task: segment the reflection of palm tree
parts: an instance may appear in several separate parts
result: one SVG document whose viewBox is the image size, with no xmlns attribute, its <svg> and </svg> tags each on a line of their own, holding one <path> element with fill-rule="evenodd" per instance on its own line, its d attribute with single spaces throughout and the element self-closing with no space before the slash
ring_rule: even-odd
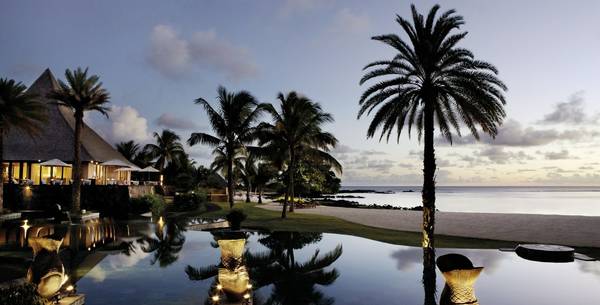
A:
<svg viewBox="0 0 600 305">
<path fill-rule="evenodd" d="M 424 288 L 424 305 L 436 305 L 436 281 L 435 250 L 427 247 L 423 247 L 423 276 L 422 281 Z"/>
<path fill-rule="evenodd" d="M 258 287 L 273 284 L 272 294 L 265 302 L 265 304 L 334 304 L 334 299 L 326 296 L 314 286 L 318 285 L 325 286 L 331 285 L 338 278 L 339 274 L 336 268 L 328 271 L 324 270 L 335 262 L 342 254 L 342 248 L 339 244 L 335 249 L 323 255 L 317 249 L 307 262 L 300 263 L 295 260 L 294 251 L 321 239 L 321 234 L 315 233 L 275 232 L 258 241 L 270 249 L 274 262 L 252 275 Z"/>
<path fill-rule="evenodd" d="M 141 250 L 147 253 L 152 253 L 155 255 L 151 261 L 152 266 L 158 261 L 160 267 L 166 267 L 177 261 L 179 252 L 181 251 L 185 242 L 185 236 L 183 233 L 185 230 L 182 225 L 175 222 L 169 222 L 163 227 L 157 224 L 156 238 L 148 236 L 139 239 L 138 241 L 141 245 Z"/>
</svg>

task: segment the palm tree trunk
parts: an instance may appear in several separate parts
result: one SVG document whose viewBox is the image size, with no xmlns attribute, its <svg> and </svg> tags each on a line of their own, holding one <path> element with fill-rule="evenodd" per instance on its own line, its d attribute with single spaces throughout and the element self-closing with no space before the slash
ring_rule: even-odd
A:
<svg viewBox="0 0 600 305">
<path fill-rule="evenodd" d="M 232 209 L 234 205 L 234 189 L 233 168 L 233 149 L 229 149 L 231 150 L 228 150 L 228 167 L 227 172 L 228 186 L 228 192 L 229 196 L 228 197 L 230 209 Z"/>
<path fill-rule="evenodd" d="M 281 218 L 286 218 L 287 207 L 288 203 L 289 185 L 288 185 L 284 195 L 284 199 L 282 213 Z"/>
<path fill-rule="evenodd" d="M 263 193 L 262 187 L 258 187 L 257 192 L 258 190 L 258 203 L 261 204 L 262 204 L 262 191 Z"/>
<path fill-rule="evenodd" d="M 294 197 L 295 196 L 294 191 L 294 186 L 295 166 L 295 154 L 293 150 L 291 150 L 291 155 L 290 153 L 291 158 L 290 167 L 290 192 L 291 202 L 289 212 L 294 212 L 294 208 L 295 204 Z"/>
<path fill-rule="evenodd" d="M 81 131 L 83 123 L 83 111 L 76 110 L 75 115 L 75 127 L 74 150 L 73 171 L 72 200 L 72 208 L 71 210 L 74 215 L 80 214 L 81 206 L 81 163 L 80 159 L 81 143 Z"/>
<path fill-rule="evenodd" d="M 433 104 L 426 101 L 424 119 L 424 157 L 423 161 L 424 167 L 424 179 L 422 193 L 423 215 L 423 235 L 422 246 L 423 248 L 434 249 L 434 236 L 435 214 L 435 175 L 436 167 L 434 145 L 434 113 Z"/>
<path fill-rule="evenodd" d="M 251 186 L 251 185 L 248 181 L 248 183 L 246 191 L 246 203 L 250 203 L 251 202 L 250 198 Z"/>
<path fill-rule="evenodd" d="M 4 203 L 3 191 L 4 185 L 4 172 L 3 151 L 3 128 L 0 128 L 0 213 L 2 213 L 4 209 Z"/>
</svg>

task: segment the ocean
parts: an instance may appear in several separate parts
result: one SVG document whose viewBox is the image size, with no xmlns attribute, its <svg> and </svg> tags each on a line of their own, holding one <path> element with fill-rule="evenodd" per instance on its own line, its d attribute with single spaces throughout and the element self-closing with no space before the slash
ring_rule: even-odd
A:
<svg viewBox="0 0 600 305">
<path fill-rule="evenodd" d="M 516 187 L 512 186 L 498 187 L 472 187 L 438 186 L 436 190 L 436 206 L 440 211 L 453 212 L 502 213 L 565 215 L 600 216 L 600 187 L 583 187 L 579 186 L 573 187 Z M 343 198 L 363 204 L 389 205 L 403 207 L 421 206 L 421 187 L 411 186 L 398 187 L 394 186 L 343 186 L 341 190 L 371 190 L 390 193 L 367 193 L 357 192 L 336 194 L 340 196 L 360 196 L 365 198 Z"/>
</svg>

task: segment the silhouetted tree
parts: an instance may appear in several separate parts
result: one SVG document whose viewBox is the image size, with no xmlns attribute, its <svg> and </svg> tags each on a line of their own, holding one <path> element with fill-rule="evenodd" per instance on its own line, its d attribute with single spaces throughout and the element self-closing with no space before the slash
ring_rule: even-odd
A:
<svg viewBox="0 0 600 305">
<path fill-rule="evenodd" d="M 360 84 L 375 79 L 384 78 L 364 91 L 360 99 L 359 118 L 376 110 L 368 129 L 367 137 L 371 138 L 381 128 L 380 141 L 385 137 L 388 142 L 392 132 L 397 131 L 398 140 L 402 131 L 407 126 L 409 137 L 412 127 L 416 127 L 419 139 L 424 138 L 424 177 L 422 193 L 423 209 L 423 247 L 433 248 L 434 242 L 435 206 L 435 179 L 436 167 L 434 147 L 434 131 L 436 123 L 442 135 L 452 144 L 452 129 L 460 136 L 461 123 L 479 140 L 479 129 L 493 137 L 497 134 L 499 126 L 505 117 L 503 93 L 507 88 L 497 77 L 498 70 L 489 63 L 475 59 L 472 52 L 457 45 L 468 33 L 453 33 L 464 24 L 463 17 L 456 15 L 454 10 L 450 10 L 435 18 L 440 6 L 435 5 L 426 17 L 419 13 L 412 4 L 412 23 L 399 16 L 395 19 L 405 32 L 408 41 L 395 34 L 376 36 L 372 38 L 394 48 L 397 53 L 392 59 L 372 62 L 364 68 L 369 71 L 360 79 Z"/>
<path fill-rule="evenodd" d="M 79 67 L 74 71 L 67 69 L 65 73 L 67 84 L 59 79 L 59 87 L 48 94 L 48 97 L 55 100 L 61 105 L 71 108 L 74 114 L 75 121 L 74 149 L 72 199 L 73 202 L 72 211 L 75 215 L 80 213 L 81 182 L 81 162 L 80 158 L 81 148 L 81 134 L 83 126 L 83 121 L 84 113 L 88 111 L 97 111 L 108 117 L 109 108 L 106 106 L 109 102 L 110 96 L 107 90 L 103 88 L 98 76 L 94 75 L 88 76 L 88 67 L 84 70 Z"/>
</svg>

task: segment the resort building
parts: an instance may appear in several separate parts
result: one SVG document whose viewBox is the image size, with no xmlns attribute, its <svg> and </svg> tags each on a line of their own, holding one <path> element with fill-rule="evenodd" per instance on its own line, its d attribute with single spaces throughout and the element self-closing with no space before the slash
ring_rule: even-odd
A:
<svg viewBox="0 0 600 305">
<path fill-rule="evenodd" d="M 73 147 L 74 139 L 75 119 L 72 110 L 67 107 L 59 105 L 54 101 L 45 97 L 49 92 L 58 87 L 58 83 L 50 70 L 46 69 L 42 74 L 30 87 L 28 91 L 37 95 L 41 101 L 47 105 L 47 122 L 43 125 L 39 134 L 33 137 L 20 130 L 12 129 L 4 135 L 4 170 L 2 174 L 8 183 L 32 185 L 47 184 L 70 184 L 72 177 L 72 165 L 74 157 Z M 82 173 L 83 184 L 129 184 L 131 176 L 131 171 L 138 169 L 92 129 L 84 123 L 82 131 L 81 151 Z"/>
</svg>

